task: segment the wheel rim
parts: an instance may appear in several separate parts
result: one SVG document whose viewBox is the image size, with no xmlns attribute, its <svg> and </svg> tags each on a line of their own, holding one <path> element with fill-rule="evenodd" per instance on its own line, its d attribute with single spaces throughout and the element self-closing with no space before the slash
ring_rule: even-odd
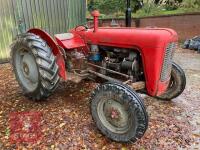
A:
<svg viewBox="0 0 200 150">
<path fill-rule="evenodd" d="M 26 49 L 24 47 L 23 49 L 19 49 L 16 53 L 16 68 L 17 74 L 19 78 L 22 85 L 30 92 L 34 91 L 37 88 L 39 79 L 38 70 L 36 62 L 34 57 L 32 53 Z"/>
<path fill-rule="evenodd" d="M 99 118 L 104 126 L 112 132 L 117 133 L 118 133 L 122 134 L 127 132 L 128 131 L 131 124 L 129 120 L 129 114 L 125 107 L 120 103 L 117 101 L 113 99 L 110 99 L 108 100 L 105 99 L 100 101 L 97 107 L 97 111 Z"/>
</svg>

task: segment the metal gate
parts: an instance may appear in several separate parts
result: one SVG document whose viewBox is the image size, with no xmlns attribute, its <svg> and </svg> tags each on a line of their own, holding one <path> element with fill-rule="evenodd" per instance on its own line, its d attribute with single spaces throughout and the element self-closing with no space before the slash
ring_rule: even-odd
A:
<svg viewBox="0 0 200 150">
<path fill-rule="evenodd" d="M 10 53 L 9 45 L 11 44 L 13 39 L 16 35 L 24 32 L 33 27 L 41 28 L 41 29 L 45 30 L 52 35 L 58 33 L 67 32 L 67 30 L 79 24 L 84 24 L 86 21 L 86 0 L 0 0 L 0 62 L 8 61 Z"/>
</svg>

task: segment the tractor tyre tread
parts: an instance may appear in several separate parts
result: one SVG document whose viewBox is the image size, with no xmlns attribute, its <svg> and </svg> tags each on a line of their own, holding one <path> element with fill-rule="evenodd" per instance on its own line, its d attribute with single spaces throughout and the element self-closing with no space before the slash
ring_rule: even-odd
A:
<svg viewBox="0 0 200 150">
<path fill-rule="evenodd" d="M 11 62 L 15 76 L 19 84 L 22 88 L 23 94 L 27 97 L 33 100 L 39 101 L 47 98 L 51 95 L 58 86 L 60 79 L 59 74 L 59 70 L 58 66 L 56 62 L 56 58 L 53 53 L 51 49 L 43 39 L 42 39 L 38 36 L 32 33 L 26 33 L 20 35 L 11 46 Z M 15 58 L 14 56 L 17 50 L 21 48 L 24 47 L 28 48 L 33 55 L 35 59 L 38 70 L 39 78 L 38 84 L 37 88 L 33 91 L 29 91 L 25 88 L 20 80 L 16 70 Z"/>
<path fill-rule="evenodd" d="M 129 87 L 125 85 L 118 83 L 111 82 L 107 82 L 98 86 L 93 92 L 91 96 L 91 112 L 93 119 L 95 122 L 98 128 L 102 133 L 102 134 L 106 136 L 112 140 L 117 142 L 132 143 L 136 142 L 138 139 L 142 138 L 148 127 L 148 115 L 142 100 L 135 91 L 134 91 Z M 130 130 L 125 133 L 121 134 L 113 133 L 102 124 L 100 118 L 99 120 L 98 114 L 96 108 L 98 104 L 98 97 L 103 97 L 105 92 L 106 92 L 109 91 L 112 93 L 117 95 L 122 94 L 123 96 L 124 102 L 123 100 L 124 105 L 129 106 L 129 110 L 128 111 L 132 113 L 133 109 L 137 114 L 138 120 L 137 125 L 138 126 L 134 127 L 131 128 L 135 128 L 135 132 L 131 132 L 134 130 L 128 129 Z"/>
<path fill-rule="evenodd" d="M 172 64 L 172 73 L 171 73 L 173 77 L 176 81 L 176 85 L 174 85 L 168 89 L 165 93 L 160 96 L 157 96 L 157 98 L 161 100 L 170 101 L 170 100 L 175 98 L 179 96 L 184 90 L 186 85 L 186 78 L 185 74 L 183 70 L 179 65 L 174 62 Z"/>
</svg>

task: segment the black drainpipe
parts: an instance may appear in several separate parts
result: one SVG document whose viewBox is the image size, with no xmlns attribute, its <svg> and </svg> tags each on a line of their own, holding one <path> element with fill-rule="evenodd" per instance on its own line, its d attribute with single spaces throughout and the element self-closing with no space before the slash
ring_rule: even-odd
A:
<svg viewBox="0 0 200 150">
<path fill-rule="evenodd" d="M 131 4 L 130 0 L 127 0 L 127 4 L 126 15 L 126 20 L 125 24 L 126 22 L 126 27 L 131 27 L 131 12 L 132 12 L 131 8 Z"/>
</svg>

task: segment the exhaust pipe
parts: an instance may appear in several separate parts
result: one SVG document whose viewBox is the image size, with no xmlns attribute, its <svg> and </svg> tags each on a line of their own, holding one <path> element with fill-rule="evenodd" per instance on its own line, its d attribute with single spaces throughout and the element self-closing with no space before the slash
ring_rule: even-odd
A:
<svg viewBox="0 0 200 150">
<path fill-rule="evenodd" d="M 127 0 L 127 4 L 126 15 L 126 20 L 125 24 L 126 22 L 126 27 L 131 27 L 131 12 L 132 12 L 131 8 L 131 4 L 130 0 Z"/>
</svg>

